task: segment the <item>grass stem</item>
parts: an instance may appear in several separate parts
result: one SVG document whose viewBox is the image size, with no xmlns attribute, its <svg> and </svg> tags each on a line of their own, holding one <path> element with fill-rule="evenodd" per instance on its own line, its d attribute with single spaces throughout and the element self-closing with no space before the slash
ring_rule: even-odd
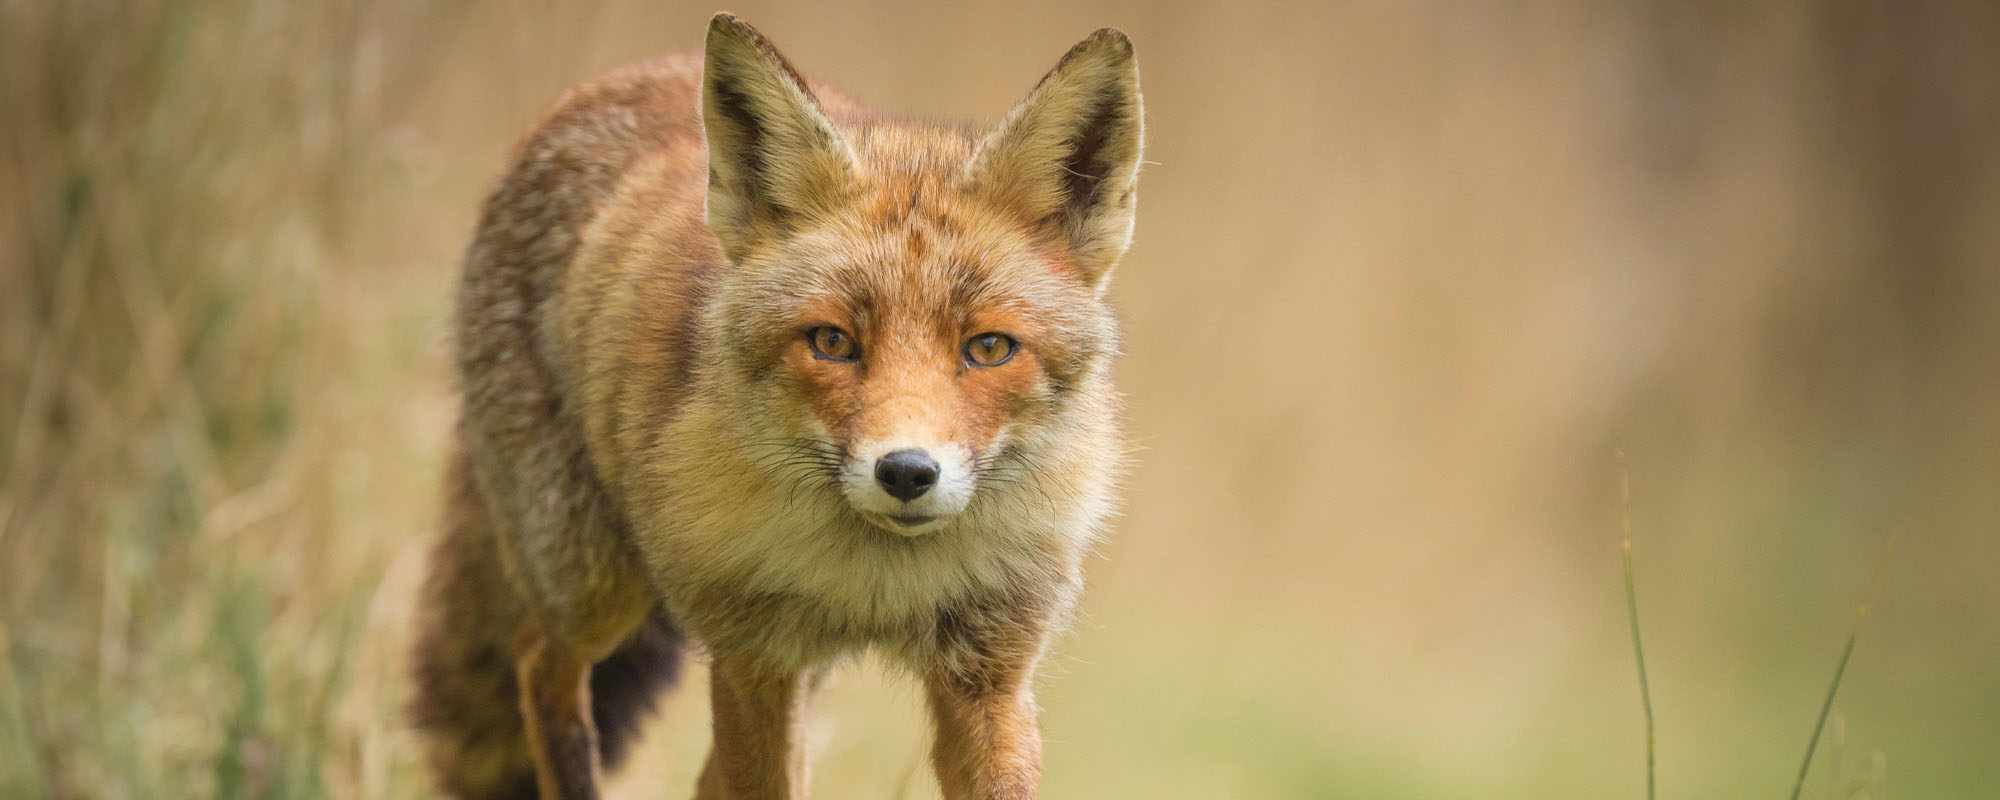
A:
<svg viewBox="0 0 2000 800">
<path fill-rule="evenodd" d="M 1886 565 L 1893 550 L 1897 534 L 1891 533 L 1885 541 L 1867 592 L 1857 607 L 1850 630 L 1810 739 L 1794 788 L 1790 796 L 1792 800 L 1800 799 L 1816 748 L 1831 710 L 1834 700 L 1858 638 L 1858 631 L 1870 604 L 1875 600 Z"/>
<path fill-rule="evenodd" d="M 1618 454 L 1621 469 L 1622 545 L 1623 573 L 1631 635 L 1635 656 L 1644 715 L 1646 738 L 1646 755 L 1647 799 L 1655 799 L 1656 769 L 1655 725 L 1638 616 L 1633 561 L 1631 530 L 1629 467 L 1621 450 Z"/>
</svg>

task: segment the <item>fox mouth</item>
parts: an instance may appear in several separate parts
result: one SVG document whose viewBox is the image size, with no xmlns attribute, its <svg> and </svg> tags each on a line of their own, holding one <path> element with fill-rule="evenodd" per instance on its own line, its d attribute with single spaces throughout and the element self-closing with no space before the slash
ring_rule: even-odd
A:
<svg viewBox="0 0 2000 800">
<path fill-rule="evenodd" d="M 909 514 L 890 514 L 875 512 L 863 512 L 863 516 L 877 526 L 897 534 L 907 536 L 915 536 L 931 532 L 943 521 L 944 517 L 937 515 Z"/>
</svg>

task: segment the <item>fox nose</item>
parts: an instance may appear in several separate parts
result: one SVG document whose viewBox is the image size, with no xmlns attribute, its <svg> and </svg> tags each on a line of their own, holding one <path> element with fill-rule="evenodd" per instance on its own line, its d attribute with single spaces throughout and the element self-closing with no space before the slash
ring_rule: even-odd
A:
<svg viewBox="0 0 2000 800">
<path fill-rule="evenodd" d="M 939 471 L 938 463 L 924 451 L 916 449 L 905 449 L 891 452 L 881 457 L 875 466 L 875 476 L 878 482 L 887 493 L 903 502 L 913 500 L 929 491 L 937 482 Z"/>
</svg>

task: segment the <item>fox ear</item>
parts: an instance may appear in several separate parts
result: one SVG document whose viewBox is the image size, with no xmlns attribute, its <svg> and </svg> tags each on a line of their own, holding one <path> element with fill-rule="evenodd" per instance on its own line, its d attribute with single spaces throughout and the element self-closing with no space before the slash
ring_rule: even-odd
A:
<svg viewBox="0 0 2000 800">
<path fill-rule="evenodd" d="M 1103 28 L 1076 45 L 980 146 L 967 171 L 972 190 L 1024 215 L 1070 249 L 1086 281 L 1101 288 L 1111 268 L 1127 249 L 1132 235 L 1142 140 L 1142 107 L 1136 60 L 1129 39 L 1117 30 Z"/>
<path fill-rule="evenodd" d="M 751 246 L 831 208 L 845 188 L 853 163 L 853 155 L 797 72 L 758 31 L 730 14 L 716 14 L 707 33 L 702 95 L 702 117 L 709 158 L 709 184 L 705 219 L 732 261 Z"/>
</svg>

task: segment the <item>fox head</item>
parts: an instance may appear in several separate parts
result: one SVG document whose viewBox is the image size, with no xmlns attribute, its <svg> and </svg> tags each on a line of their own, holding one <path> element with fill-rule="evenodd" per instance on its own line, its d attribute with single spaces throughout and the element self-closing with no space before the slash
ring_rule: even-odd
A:
<svg viewBox="0 0 2000 800">
<path fill-rule="evenodd" d="M 733 383 L 744 388 L 742 444 L 762 450 L 767 472 L 838 495 L 855 515 L 889 532 L 913 537 L 945 529 L 986 494 L 1042 491 L 1036 475 L 1061 459 L 1051 452 L 1104 415 L 1112 397 L 1107 374 L 1118 336 L 1103 296 L 1109 274 L 1131 241 L 1142 136 L 1141 100 L 1134 51 L 1124 34 L 1106 28 L 1079 42 L 993 130 L 981 131 L 877 117 L 843 105 L 829 108 L 765 38 L 733 16 L 717 15 L 707 35 L 701 109 L 709 162 L 706 219 L 726 259 L 709 308 Z"/>
</svg>

